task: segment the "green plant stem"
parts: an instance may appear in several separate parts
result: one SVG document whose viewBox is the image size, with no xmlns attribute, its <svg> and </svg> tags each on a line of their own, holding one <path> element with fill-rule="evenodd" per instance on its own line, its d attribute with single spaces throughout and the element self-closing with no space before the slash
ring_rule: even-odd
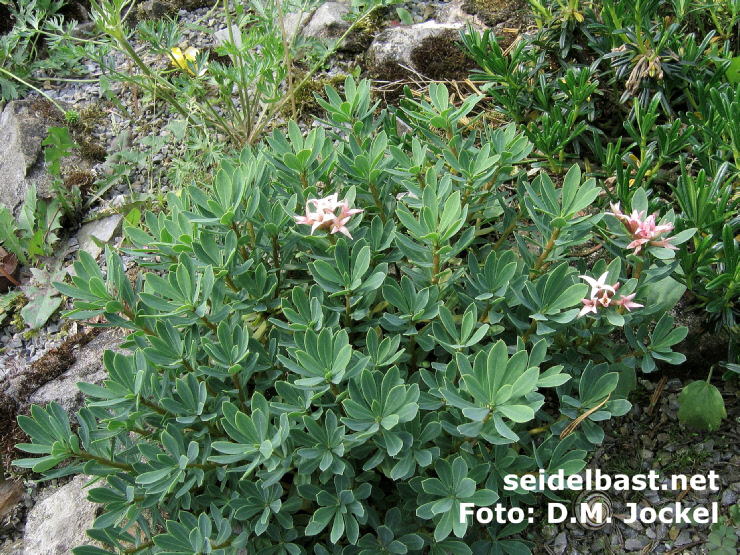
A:
<svg viewBox="0 0 740 555">
<path fill-rule="evenodd" d="M 408 348 L 410 352 L 410 365 L 411 369 L 416 370 L 417 364 L 416 358 L 417 358 L 416 348 L 416 344 L 415 335 L 411 335 Z"/>
<path fill-rule="evenodd" d="M 234 60 L 236 64 L 241 82 L 239 87 L 238 87 L 240 100 L 247 115 L 244 121 L 247 121 L 247 134 L 249 134 L 252 121 L 250 104 L 247 93 L 248 89 L 245 79 L 242 56 L 235 56 Z M 228 4 L 228 0 L 223 0 L 224 10 L 229 37 L 231 44 L 235 45 L 232 26 L 231 17 Z"/>
<path fill-rule="evenodd" d="M 486 307 L 478 320 L 479 323 L 484 323 L 486 319 L 487 318 L 491 307 L 490 302 L 487 301 L 486 306 Z"/>
<path fill-rule="evenodd" d="M 140 403 L 160 415 L 164 416 L 168 414 L 168 411 L 156 404 L 149 400 L 139 396 L 139 403 Z"/>
<path fill-rule="evenodd" d="M 240 402 L 245 409 L 247 408 L 245 397 L 241 384 L 237 374 L 232 374 L 232 380 L 234 384 L 237 391 L 238 397 Z"/>
<path fill-rule="evenodd" d="M 276 273 L 277 284 L 275 290 L 276 299 L 278 295 L 279 297 L 281 272 L 280 271 L 280 249 L 278 237 L 277 235 L 273 235 L 272 238 L 273 258 L 273 262 Z"/>
<path fill-rule="evenodd" d="M 213 323 L 208 320 L 205 316 L 201 316 L 200 319 L 202 323 L 212 331 L 217 333 L 217 326 Z"/>
<path fill-rule="evenodd" d="M 643 270 L 644 260 L 640 260 L 640 262 L 634 267 L 633 272 L 632 278 L 640 280 L 639 279 Z"/>
<path fill-rule="evenodd" d="M 369 187 L 374 199 L 375 204 L 379 211 L 379 216 L 384 226 L 388 222 L 384 212 L 383 205 L 380 199 L 378 194 L 377 189 L 374 184 L 370 181 Z"/>
<path fill-rule="evenodd" d="M 111 467 L 130 472 L 135 471 L 132 465 L 124 463 L 120 463 L 106 459 L 102 457 L 94 455 L 84 451 L 79 452 L 74 454 L 85 460 L 92 460 L 97 462 L 102 465 Z"/>
<path fill-rule="evenodd" d="M 438 284 L 440 269 L 440 263 L 441 265 L 440 259 L 439 248 L 436 244 L 433 249 L 433 255 L 432 278 L 432 284 L 434 285 Z"/>
<path fill-rule="evenodd" d="M 240 247 L 240 254 L 242 258 L 243 262 L 247 262 L 249 255 L 243 243 Z M 236 222 L 231 222 L 231 229 L 235 232 L 238 242 L 241 237 L 241 234 L 239 230 Z M 256 243 L 254 236 L 254 231 L 251 223 L 249 223 L 250 233 L 252 239 L 253 245 Z"/>
<path fill-rule="evenodd" d="M 131 58 L 145 75 L 156 82 L 155 76 L 149 68 L 138 55 L 129 42 L 122 35 L 118 36 L 114 36 L 119 44 Z M 162 92 L 168 102 L 184 117 L 189 121 L 191 121 L 191 116 L 189 112 L 173 97 L 165 89 L 160 92 Z"/>
<path fill-rule="evenodd" d="M 42 90 L 38 88 L 19 77 L 11 73 L 4 68 L 0 67 L 0 72 L 1 72 L 15 79 L 24 85 L 30 88 L 43 96 L 57 108 L 63 115 L 67 111 L 61 107 L 57 102 L 46 93 Z"/>
<path fill-rule="evenodd" d="M 147 334 L 147 335 L 156 336 L 158 335 L 150 328 L 144 324 L 141 324 L 135 321 L 136 319 L 136 314 L 130 309 L 123 305 L 121 312 L 134 324 Z"/>
<path fill-rule="evenodd" d="M 552 426 L 559 422 L 569 418 L 562 414 L 558 419 L 546 425 L 536 428 L 530 430 L 527 432 L 531 435 L 535 435 L 549 431 Z"/>
<path fill-rule="evenodd" d="M 230 289 L 235 292 L 239 292 L 239 289 L 234 283 L 230 276 L 227 274 L 224 278 L 225 282 Z"/>
<path fill-rule="evenodd" d="M 537 320 L 533 320 L 530 326 L 527 330 L 522 338 L 523 342 L 526 344 L 528 341 L 532 333 L 536 330 L 537 324 Z"/>
<path fill-rule="evenodd" d="M 154 541 L 150 540 L 141 544 L 137 547 L 130 548 L 122 551 L 122 553 L 127 554 L 127 555 L 136 553 L 144 549 L 155 546 Z"/>
<path fill-rule="evenodd" d="M 522 217 L 520 209 L 520 214 L 509 224 L 500 237 L 493 246 L 493 250 L 496 251 L 498 250 L 506 239 L 515 229 L 518 222 Z"/>
<path fill-rule="evenodd" d="M 546 259 L 552 250 L 554 246 L 555 242 L 559 236 L 561 228 L 555 228 L 550 238 L 543 251 L 540 255 L 535 264 L 535 265 L 529 275 L 529 279 L 533 280 L 537 277 L 538 273 Z"/>
</svg>

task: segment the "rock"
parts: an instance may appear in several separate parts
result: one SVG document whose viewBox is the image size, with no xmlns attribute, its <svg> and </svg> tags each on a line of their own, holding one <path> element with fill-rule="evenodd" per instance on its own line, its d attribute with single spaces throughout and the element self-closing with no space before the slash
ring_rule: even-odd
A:
<svg viewBox="0 0 740 555">
<path fill-rule="evenodd" d="M 37 196 L 44 198 L 49 196 L 50 185 L 55 179 L 46 170 L 42 148 L 42 143 L 48 135 L 47 128 L 62 125 L 62 117 L 53 105 L 44 99 L 10 101 L 0 116 L 0 177 L 0 202 L 13 211 L 22 203 L 31 185 L 36 184 Z M 62 158 L 60 165 L 62 175 L 71 168 L 80 171 L 89 170 L 90 164 L 81 158 L 78 152 L 73 151 L 72 155 Z"/>
<path fill-rule="evenodd" d="M 730 489 L 726 489 L 723 494 L 721 501 L 723 505 L 727 506 L 734 505 L 737 501 L 739 496 L 737 492 Z"/>
<path fill-rule="evenodd" d="M 624 546 L 626 551 L 641 551 L 643 547 L 639 539 L 634 538 L 632 539 L 626 539 Z"/>
<path fill-rule="evenodd" d="M 564 553 L 567 546 L 567 539 L 566 532 L 561 532 L 555 539 L 551 547 L 551 551 L 557 555 L 561 555 Z"/>
<path fill-rule="evenodd" d="M 330 1 L 323 4 L 316 10 L 310 20 L 303 28 L 302 33 L 304 36 L 328 41 L 338 39 L 349 29 L 350 25 L 344 18 L 350 12 L 349 3 L 335 2 Z M 339 50 L 358 52 L 364 50 L 367 44 L 363 44 L 359 37 L 359 33 L 353 33 L 348 35 L 344 42 L 339 45 Z"/>
<path fill-rule="evenodd" d="M 344 33 L 349 29 L 350 23 L 343 18 L 350 13 L 350 3 L 346 1 L 329 1 L 312 11 L 301 14 L 292 12 L 284 14 L 284 24 L 288 40 L 292 40 L 297 32 L 306 37 L 328 41 L 341 38 Z M 360 52 L 366 49 L 369 41 L 364 39 L 362 33 L 354 32 L 347 36 L 338 49 L 343 51 Z"/>
<path fill-rule="evenodd" d="M 477 16 L 470 14 L 463 9 L 463 0 L 454 0 L 445 4 L 438 10 L 434 19 L 438 24 L 461 24 L 465 25 L 470 24 L 475 28 L 481 31 L 485 30 L 486 26 Z"/>
<path fill-rule="evenodd" d="M 25 489 L 22 480 L 6 480 L 1 482 L 0 483 L 0 521 L 20 502 L 24 495 Z"/>
<path fill-rule="evenodd" d="M 58 403 L 71 415 L 83 406 L 84 397 L 81 391 L 77 388 L 76 383 L 82 381 L 99 385 L 107 378 L 108 374 L 103 364 L 103 354 L 107 349 L 119 353 L 125 352 L 119 346 L 122 341 L 123 330 L 106 330 L 81 349 L 77 356 L 77 360 L 59 377 L 45 383 L 29 396 L 29 403 L 45 406 L 53 400 Z"/>
<path fill-rule="evenodd" d="M 222 46 L 226 43 L 231 42 L 231 38 L 229 32 L 227 28 L 215 32 L 214 37 L 218 46 Z M 241 41 L 241 32 L 237 25 L 232 25 L 231 30 L 236 48 L 241 49 L 242 42 Z"/>
<path fill-rule="evenodd" d="M 155 0 L 146 0 L 145 2 L 141 2 L 137 7 L 137 16 L 139 20 L 148 19 L 156 20 L 166 16 L 171 16 L 178 12 L 179 8 L 176 3 L 167 1 Z"/>
<path fill-rule="evenodd" d="M 368 61 L 370 73 L 380 79 L 392 81 L 398 78 L 395 74 L 400 66 L 405 66 L 432 79 L 455 78 L 468 75 L 468 70 L 475 65 L 460 49 L 456 44 L 459 39 L 459 30 L 463 28 L 463 24 L 439 24 L 433 21 L 409 26 L 390 27 L 379 34 L 368 49 Z"/>
<path fill-rule="evenodd" d="M 12 210 L 22 202 L 32 182 L 37 182 L 37 192 L 48 191 L 50 179 L 43 179 L 46 175 L 43 158 L 41 154 L 42 144 L 46 136 L 45 118 L 32 107 L 33 101 L 10 101 L 0 116 L 0 151 L 0 175 L 4 176 L 0 183 L 0 202 Z"/>
<path fill-rule="evenodd" d="M 121 231 L 123 216 L 119 214 L 114 214 L 107 217 L 89 222 L 82 227 L 78 232 L 76 236 L 79 243 L 79 248 L 89 253 L 93 258 L 97 258 L 103 251 L 103 247 L 99 246 L 94 239 L 98 239 L 102 244 L 109 243 L 114 236 Z"/>
<path fill-rule="evenodd" d="M 546 541 L 552 539 L 557 535 L 558 531 L 556 526 L 550 523 L 547 523 L 543 525 L 541 533 L 542 536 Z"/>
<path fill-rule="evenodd" d="M 206 7 L 210 7 L 213 2 L 210 0 L 181 0 L 178 2 L 178 6 L 188 11 L 191 11 Z"/>
<path fill-rule="evenodd" d="M 95 542 L 86 535 L 86 530 L 92 527 L 99 506 L 86 500 L 87 493 L 83 486 L 88 481 L 85 475 L 77 475 L 70 483 L 58 488 L 49 488 L 40 494 L 39 500 L 29 512 L 23 540 L 24 548 L 23 555 L 68 555 L 73 548 L 83 545 L 91 545 Z"/>
<path fill-rule="evenodd" d="M 301 33 L 308 22 L 310 21 L 316 10 L 312 10 L 303 13 L 291 12 L 284 14 L 284 25 L 286 32 L 287 39 L 292 40 L 296 33 Z"/>
<path fill-rule="evenodd" d="M 527 9 L 527 2 L 524 0 L 464 0 L 462 8 L 465 12 L 472 15 L 477 15 L 487 25 L 493 27 L 500 23 L 520 19 L 519 14 Z"/>
<path fill-rule="evenodd" d="M 70 36 L 79 39 L 86 39 L 96 34 L 97 26 L 95 22 L 90 21 L 83 23 L 79 23 L 75 28 L 70 31 Z"/>
<path fill-rule="evenodd" d="M 690 530 L 684 527 L 678 535 L 675 540 L 675 546 L 679 546 L 688 544 L 692 542 Z"/>
<path fill-rule="evenodd" d="M 22 539 L 17 541 L 0 549 L 0 555 L 24 555 L 24 548 Z"/>
</svg>

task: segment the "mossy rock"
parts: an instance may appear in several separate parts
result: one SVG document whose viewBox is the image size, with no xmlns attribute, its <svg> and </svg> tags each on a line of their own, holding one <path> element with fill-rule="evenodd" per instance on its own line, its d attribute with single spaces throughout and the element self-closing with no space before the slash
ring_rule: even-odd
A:
<svg viewBox="0 0 740 555">
<path fill-rule="evenodd" d="M 470 71 L 478 66 L 472 59 L 465 54 L 458 44 L 459 34 L 451 31 L 438 36 L 430 36 L 424 39 L 420 45 L 412 52 L 411 59 L 416 69 L 424 75 L 434 80 L 464 80 L 470 75 Z"/>
<path fill-rule="evenodd" d="M 478 16 L 485 24 L 492 27 L 512 19 L 519 19 L 521 12 L 527 8 L 527 4 L 526 0 L 463 0 L 462 8 L 467 13 Z"/>
</svg>

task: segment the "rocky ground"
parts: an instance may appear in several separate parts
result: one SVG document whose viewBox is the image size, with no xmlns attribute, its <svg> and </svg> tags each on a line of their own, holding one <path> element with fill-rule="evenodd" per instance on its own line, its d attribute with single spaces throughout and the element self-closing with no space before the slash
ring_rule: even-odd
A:
<svg viewBox="0 0 740 555">
<path fill-rule="evenodd" d="M 707 361 L 717 357 L 724 345 L 720 337 L 684 349 L 693 357 L 661 383 L 661 370 L 641 382 L 628 415 L 608 423 L 605 441 L 588 464 L 606 473 L 644 473 L 653 468 L 665 474 L 706 474 L 712 469 L 722 477 L 719 491 L 610 493 L 616 520 L 601 531 L 586 531 L 576 524 L 560 525 L 541 524 L 528 528 L 525 535 L 540 553 L 705 553 L 708 525 L 625 524 L 619 517 L 629 501 L 659 508 L 680 498 L 685 504 L 706 505 L 717 502 L 723 515 L 737 502 L 740 491 L 740 393 L 731 382 L 725 383 L 723 393 L 729 415 L 718 432 L 701 432 L 680 426 L 677 419 L 677 396 L 683 384 L 706 376 Z M 104 349 L 116 349 L 123 334 L 117 330 L 97 331 L 57 319 L 52 318 L 43 329 L 30 333 L 8 321 L 0 325 L 0 455 L 8 478 L 0 483 L 0 555 L 36 555 L 69 553 L 72 547 L 86 541 L 85 530 L 96 517 L 99 508 L 85 500 L 84 478 L 37 483 L 30 474 L 20 478 L 10 473 L 8 462 L 21 455 L 11 447 L 23 437 L 13 420 L 32 403 L 44 404 L 56 400 L 72 413 L 83 402 L 74 384 L 81 380 L 100 383 L 104 376 L 101 360 Z M 162 195 L 169 190 L 168 166 L 185 148 L 174 140 L 170 112 L 139 106 L 132 90 L 115 83 L 111 86 L 120 106 L 106 100 L 98 83 L 64 83 L 56 87 L 48 81 L 47 94 L 82 113 L 88 154 L 72 161 L 105 185 L 101 197 L 84 216 L 85 223 L 68 240 L 65 264 L 76 258 L 78 250 L 85 250 L 98 257 L 102 250 L 98 243 L 121 244 L 121 222 L 127 211 L 148 196 Z M 331 78 L 359 64 L 364 74 L 373 78 L 377 95 L 392 103 L 398 80 L 465 79 L 468 69 L 454 44 L 459 29 L 469 22 L 478 27 L 493 26 L 509 43 L 527 27 L 516 2 L 413 1 L 405 4 L 415 23 L 410 27 L 390 20 L 377 29 L 371 44 L 360 53 L 356 49 L 340 52 L 323 78 Z M 32 94 L 24 103 L 7 105 L 0 121 L 0 136 L 19 139 L 0 144 L 0 169 L 10 177 L 0 184 L 0 202 L 17 207 L 32 180 L 43 181 L 44 168 L 41 147 L 47 125 L 59 124 L 59 115 Z M 199 24 L 215 31 L 226 28 L 221 12 L 191 4 L 179 11 L 168 3 L 150 0 L 141 4 L 142 15 L 155 15 L 165 10 L 186 23 Z M 347 4 L 330 2 L 300 24 L 302 34 L 324 38 L 337 37 L 343 30 L 341 16 Z M 213 47 L 216 40 L 213 34 L 186 28 L 182 46 Z M 697 338 L 702 324 L 686 314 L 683 321 Z M 99 75 L 101 69 L 91 61 L 88 67 L 91 76 Z M 312 125 L 308 116 L 302 127 Z"/>
</svg>

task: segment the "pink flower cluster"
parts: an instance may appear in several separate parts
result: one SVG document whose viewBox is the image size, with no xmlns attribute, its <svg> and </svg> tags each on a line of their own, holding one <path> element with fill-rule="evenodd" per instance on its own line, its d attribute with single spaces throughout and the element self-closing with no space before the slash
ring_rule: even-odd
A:
<svg viewBox="0 0 740 555">
<path fill-rule="evenodd" d="M 608 276 L 608 272 L 604 272 L 597 280 L 585 275 L 578 276 L 588 282 L 592 289 L 590 298 L 586 298 L 582 299 L 583 307 L 577 317 L 581 317 L 590 312 L 596 314 L 599 306 L 605 307 L 614 306 L 623 306 L 628 312 L 633 308 L 643 307 L 644 305 L 633 302 L 636 293 L 625 295 L 618 299 L 613 299 L 620 285 L 618 282 L 613 285 L 606 284 L 606 280 Z"/>
<path fill-rule="evenodd" d="M 639 254 L 644 244 L 678 250 L 677 248 L 669 243 L 671 238 L 658 238 L 664 233 L 671 232 L 674 228 L 673 223 L 667 223 L 660 225 L 656 225 L 656 214 L 651 215 L 643 220 L 645 212 L 643 211 L 638 213 L 635 209 L 629 217 L 620 211 L 620 202 L 615 205 L 611 203 L 612 213 L 625 226 L 633 241 L 627 246 L 634 249 L 635 254 Z"/>
<path fill-rule="evenodd" d="M 322 229 L 329 230 L 331 234 L 340 232 L 352 239 L 351 235 L 346 227 L 346 225 L 352 215 L 363 212 L 363 209 L 349 209 L 349 203 L 346 199 L 340 202 L 337 193 L 324 198 L 308 200 L 306 206 L 306 216 L 295 216 L 296 224 L 311 225 L 311 235 L 317 229 Z M 311 205 L 314 205 L 315 209 L 311 211 Z"/>
</svg>

